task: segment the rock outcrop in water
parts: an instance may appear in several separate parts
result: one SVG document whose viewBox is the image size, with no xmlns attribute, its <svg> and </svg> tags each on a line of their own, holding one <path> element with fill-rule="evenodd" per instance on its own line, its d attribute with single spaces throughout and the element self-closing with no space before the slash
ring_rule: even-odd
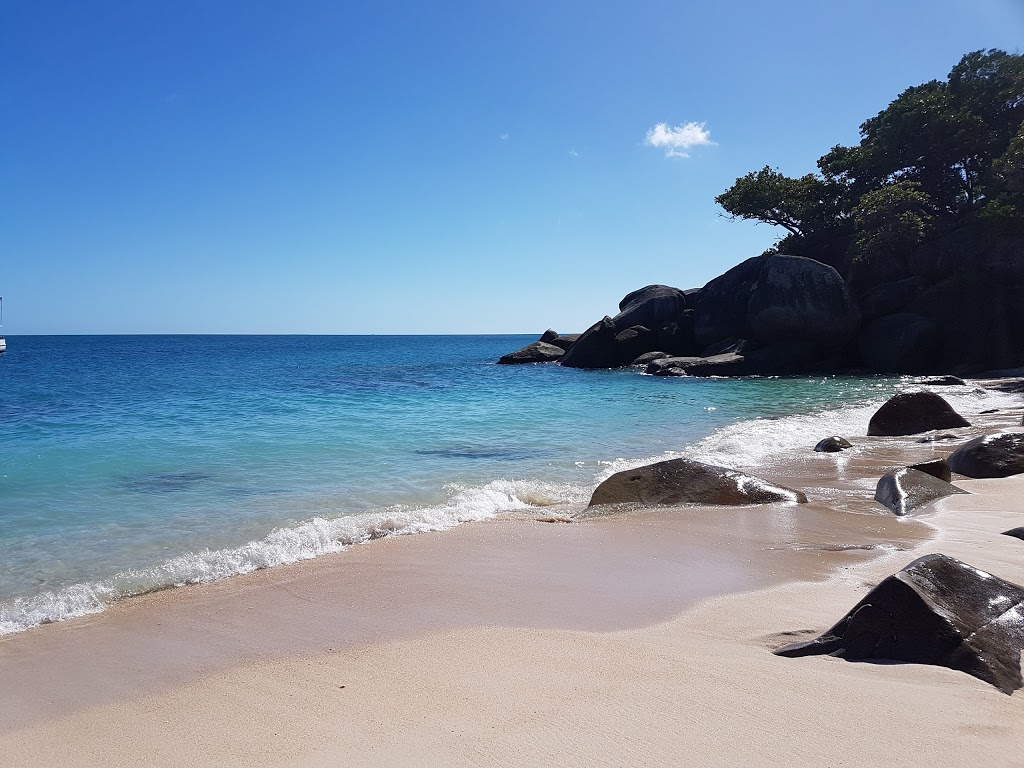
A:
<svg viewBox="0 0 1024 768">
<path fill-rule="evenodd" d="M 981 239 L 950 234 L 947 239 L 921 247 L 886 265 L 838 262 L 833 265 L 827 252 L 800 255 L 766 254 L 745 260 L 699 289 L 683 290 L 663 285 L 647 286 L 624 296 L 617 315 L 600 320 L 568 347 L 560 364 L 578 368 L 626 367 L 642 355 L 657 351 L 672 357 L 715 358 L 723 354 L 733 355 L 728 372 L 717 365 L 692 363 L 664 375 L 778 375 L 855 370 L 891 373 L 963 373 L 1013 368 L 1024 365 L 1024 238 Z M 948 375 L 931 383 L 936 386 L 963 383 Z M 969 245 L 970 257 L 962 252 Z"/>
<path fill-rule="evenodd" d="M 886 402 L 870 419 L 868 429 L 868 436 L 901 436 L 921 433 L 937 429 L 946 429 L 971 425 L 964 418 L 954 411 L 947 401 L 940 396 L 930 391 L 918 391 L 898 394 Z"/>
<path fill-rule="evenodd" d="M 977 438 L 966 443 L 955 451 L 948 459 L 949 465 L 953 472 L 973 478 L 999 478 L 1024 473 L 1024 433 L 1001 433 Z"/>
<path fill-rule="evenodd" d="M 932 501 L 951 495 L 965 492 L 946 481 L 919 470 L 908 467 L 895 470 L 882 476 L 877 484 L 874 499 L 899 516 L 903 516 Z"/>
<path fill-rule="evenodd" d="M 536 341 L 514 352 L 503 356 L 498 360 L 498 364 L 519 364 L 545 362 L 551 362 L 557 360 L 563 356 L 564 350 L 552 344 L 541 341 Z"/>
<path fill-rule="evenodd" d="M 920 558 L 879 584 L 834 626 L 815 640 L 790 645 L 776 650 L 777 655 L 791 657 L 827 654 L 850 660 L 881 659 L 941 666 L 965 672 L 986 682 L 1009 694 L 1023 686 L 1020 665 L 1021 650 L 1024 646 L 1024 588 L 941 554 L 933 554 Z"/>
<path fill-rule="evenodd" d="M 719 505 L 740 505 L 785 502 L 805 503 L 808 499 L 802 492 L 784 487 L 738 471 L 683 458 L 677 458 L 616 473 L 600 484 L 592 496 L 590 506 L 607 504 L 630 503 L 649 505 L 668 505 L 688 503 Z"/>
</svg>

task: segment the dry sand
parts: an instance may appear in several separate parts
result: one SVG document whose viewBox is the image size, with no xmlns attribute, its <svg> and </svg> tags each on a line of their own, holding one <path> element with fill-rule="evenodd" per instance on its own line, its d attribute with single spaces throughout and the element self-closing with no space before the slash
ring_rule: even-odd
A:
<svg viewBox="0 0 1024 768">
<path fill-rule="evenodd" d="M 818 632 L 830 626 L 876 582 L 926 552 L 941 551 L 1015 582 L 1024 583 L 1024 543 L 999 533 L 1024 522 L 1024 477 L 959 482 L 972 495 L 952 496 L 915 521 L 831 510 L 819 505 L 766 508 L 661 510 L 562 526 L 520 521 L 465 526 L 450 533 L 380 541 L 333 557 L 193 589 L 174 590 L 124 602 L 102 616 L 45 627 L 0 641 L 0 764 L 7 766 L 639 766 L 643 765 L 900 766 L 1024 765 L 1024 690 L 1011 697 L 962 672 L 915 665 L 852 663 L 826 657 L 779 659 L 769 649 L 794 638 L 785 632 Z M 843 549 L 888 542 L 887 550 Z"/>
</svg>

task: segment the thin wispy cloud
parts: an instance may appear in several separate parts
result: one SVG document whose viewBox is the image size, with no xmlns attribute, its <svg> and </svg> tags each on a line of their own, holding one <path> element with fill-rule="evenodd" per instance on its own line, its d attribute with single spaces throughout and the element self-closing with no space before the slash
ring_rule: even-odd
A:
<svg viewBox="0 0 1024 768">
<path fill-rule="evenodd" d="M 649 146 L 665 150 L 665 157 L 677 157 L 684 158 L 689 157 L 689 150 L 695 147 L 714 145 L 709 132 L 705 127 L 705 123 L 689 122 L 673 127 L 664 122 L 657 124 L 647 132 L 644 144 Z"/>
<path fill-rule="evenodd" d="M 502 141 L 508 141 L 510 137 L 509 133 L 505 132 L 500 134 L 499 137 Z"/>
<path fill-rule="evenodd" d="M 580 157 L 580 153 L 574 148 L 571 147 L 568 152 L 569 156 L 573 158 L 576 158 Z"/>
</svg>

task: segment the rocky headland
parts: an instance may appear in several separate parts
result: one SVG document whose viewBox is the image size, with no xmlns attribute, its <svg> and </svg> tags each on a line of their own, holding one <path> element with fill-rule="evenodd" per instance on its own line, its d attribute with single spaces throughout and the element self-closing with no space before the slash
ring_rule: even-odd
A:
<svg viewBox="0 0 1024 768">
<path fill-rule="evenodd" d="M 719 376 L 859 372 L 914 374 L 967 374 L 1024 366 L 1024 240 L 1004 239 L 977 253 L 953 253 L 948 241 L 914 251 L 899 269 L 871 270 L 859 263 L 850 263 L 844 276 L 833 266 L 808 256 L 768 254 L 750 258 L 698 289 L 683 290 L 665 285 L 650 285 L 625 295 L 615 316 L 605 316 L 577 337 L 547 332 L 541 340 L 502 358 L 501 363 L 555 362 L 568 367 L 591 369 L 643 366 L 647 373 L 660 376 Z"/>
</svg>

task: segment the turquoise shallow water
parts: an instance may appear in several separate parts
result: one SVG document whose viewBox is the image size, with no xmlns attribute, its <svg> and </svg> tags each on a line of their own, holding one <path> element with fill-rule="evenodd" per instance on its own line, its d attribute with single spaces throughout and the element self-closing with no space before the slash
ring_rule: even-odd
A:
<svg viewBox="0 0 1024 768">
<path fill-rule="evenodd" d="M 0 634 L 99 609 L 113 598 L 167 586 L 208 580 L 326 553 L 380 535 L 442 529 L 529 505 L 585 501 L 599 480 L 621 467 L 680 450 L 735 466 L 757 467 L 821 437 L 826 423 L 839 431 L 843 418 L 885 398 L 900 382 L 889 379 L 781 379 L 739 380 L 661 379 L 629 371 L 581 371 L 552 366 L 496 366 L 493 360 L 533 339 L 520 336 L 411 337 L 79 336 L 71 337 L 12 337 L 0 363 Z M 771 424 L 771 440 L 757 439 L 756 425 Z"/>
</svg>

